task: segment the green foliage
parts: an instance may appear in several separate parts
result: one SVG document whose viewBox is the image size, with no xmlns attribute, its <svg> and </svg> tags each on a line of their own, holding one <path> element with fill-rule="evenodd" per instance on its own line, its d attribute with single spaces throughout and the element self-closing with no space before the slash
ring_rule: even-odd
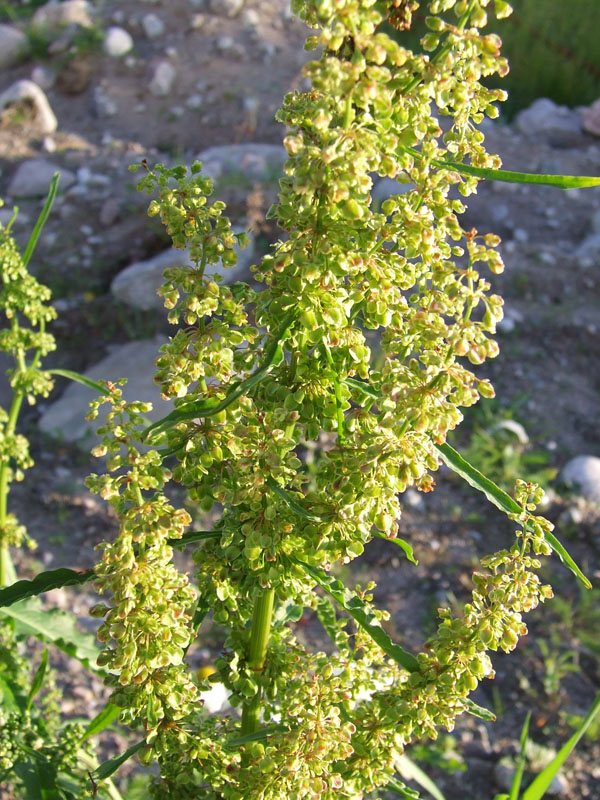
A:
<svg viewBox="0 0 600 800">
<path fill-rule="evenodd" d="M 110 504 L 120 530 L 94 569 L 95 588 L 107 597 L 90 610 L 100 620 L 97 666 L 113 689 L 109 706 L 78 739 L 113 722 L 114 712 L 143 738 L 93 771 L 93 781 L 104 781 L 132 756 L 157 765 L 150 791 L 155 798 L 221 800 L 356 800 L 386 787 L 408 799 L 416 795 L 394 776 L 407 745 L 452 729 L 460 713 L 494 718 L 468 698 L 484 678 L 494 677 L 491 652 L 511 652 L 527 631 L 523 616 L 553 594 L 540 580 L 541 558 L 555 551 L 586 587 L 590 583 L 536 510 L 543 496 L 538 485 L 516 480 L 514 499 L 448 445 L 446 436 L 462 421 L 462 411 L 495 391 L 471 370 L 499 352 L 493 337 L 503 304 L 485 275 L 503 271 L 497 237 L 462 229 L 463 202 L 484 178 L 566 185 L 592 185 L 599 180 L 501 173 L 499 157 L 487 153 L 477 124 L 496 111 L 504 92 L 484 87 L 482 79 L 508 71 L 496 35 L 483 35 L 488 11 L 503 19 L 510 10 L 504 0 L 430 0 L 426 54 L 409 52 L 379 30 L 385 18 L 401 29 L 419 3 L 388 4 L 380 0 L 293 0 L 292 9 L 317 31 L 306 46 L 321 53 L 304 68 L 313 89 L 287 94 L 277 118 L 288 127 L 286 164 L 278 202 L 268 213 L 282 228 L 282 238 L 254 269 L 258 289 L 205 274 L 207 265 L 233 266 L 246 236 L 234 234 L 222 202 L 211 202 L 212 184 L 198 162 L 187 168 L 143 165 L 139 188 L 153 196 L 148 214 L 159 216 L 176 248 L 187 249 L 193 266 L 168 269 L 160 292 L 175 332 L 156 358 L 156 382 L 174 410 L 148 428 L 149 403 L 124 401 L 121 380 L 103 380 L 87 420 L 100 422 L 94 455 L 105 460 L 86 485 Z M 389 613 L 373 605 L 372 585 L 350 589 L 328 573 L 360 556 L 373 537 L 396 541 L 401 493 L 411 486 L 428 493 L 435 485 L 433 475 L 442 461 L 507 514 L 516 527 L 513 544 L 481 559 L 470 601 L 460 610 L 439 609 L 439 625 L 418 655 L 410 653 L 383 629 Z M 45 637 L 93 667 L 94 652 L 56 612 L 43 617 L 35 595 L 61 580 L 51 572 L 5 589 L 3 613 L 23 632 Z M 186 664 L 188 650 L 208 610 L 225 643 L 210 683 L 221 682 L 241 715 L 207 716 L 200 696 L 211 684 Z M 203 510 L 223 509 L 214 531 L 187 532 L 191 516 L 166 495 L 169 482 L 178 482 Z M 305 608 L 314 609 L 334 644 L 333 652 L 314 651 L 296 637 L 295 626 Z M 372 174 L 405 179 L 415 187 L 371 208 Z M 194 577 L 180 573 L 173 561 L 173 549 L 196 541 Z M 309 476 L 299 456 L 325 433 L 330 442 Z M 4 263 L 28 284 L 23 262 L 9 243 Z M 378 330 L 382 357 L 373 360 L 365 333 Z M 22 775 L 33 786 L 45 779 L 36 760 Z M 452 121 L 445 135 L 431 111 L 431 100 Z M 14 313 L 24 314 L 30 301 L 15 287 Z M 2 469 L 25 460 L 14 447 L 4 458 Z M 33 701 L 43 668 L 27 693 Z M 26 393 L 20 365 L 16 390 Z M 412 561 L 412 544 L 397 540 Z M 66 570 L 65 585 L 81 578 Z M 57 770 L 47 780 L 58 787 Z"/>
</svg>

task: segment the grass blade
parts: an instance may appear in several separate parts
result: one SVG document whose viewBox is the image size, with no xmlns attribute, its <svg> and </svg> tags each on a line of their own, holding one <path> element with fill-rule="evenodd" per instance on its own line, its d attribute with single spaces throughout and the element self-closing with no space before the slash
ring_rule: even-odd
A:
<svg viewBox="0 0 600 800">
<path fill-rule="evenodd" d="M 33 678 L 32 684 L 26 700 L 26 710 L 30 710 L 34 699 L 37 694 L 41 689 L 48 665 L 48 649 L 46 648 L 43 653 L 40 663 Z"/>
<path fill-rule="evenodd" d="M 411 672 L 417 671 L 419 667 L 417 659 L 393 641 L 381 626 L 379 621 L 362 599 L 345 587 L 343 583 L 320 570 L 299 560 L 293 559 L 297 564 L 355 620 L 387 654 L 405 669 Z"/>
<path fill-rule="evenodd" d="M 26 267 L 29 262 L 33 253 L 40 235 L 50 213 L 56 196 L 60 177 L 60 173 L 56 172 L 53 176 L 45 203 L 33 229 L 26 247 L 22 259 Z"/>
<path fill-rule="evenodd" d="M 81 374 L 74 371 L 58 368 L 57 368 L 46 371 L 53 375 L 57 375 L 86 386 L 103 395 L 110 395 L 108 388 L 102 383 L 91 379 Z"/>
<path fill-rule="evenodd" d="M 88 570 L 84 572 L 79 572 L 69 569 L 62 568 L 40 573 L 31 580 L 20 580 L 0 590 L 0 607 L 7 607 L 14 603 L 43 593 L 55 588 L 59 588 L 70 585 L 79 585 L 94 579 L 94 570 Z"/>
<path fill-rule="evenodd" d="M 119 768 L 147 743 L 143 740 L 131 746 L 121 754 L 105 761 L 96 768 L 92 774 L 92 778 L 96 781 L 100 781 L 105 780 L 115 773 Z"/>
<path fill-rule="evenodd" d="M 519 794 L 524 770 L 526 762 L 526 750 L 531 714 L 530 710 L 526 716 L 520 738 L 520 752 L 515 774 L 510 790 L 508 800 L 519 800 Z"/>
<path fill-rule="evenodd" d="M 506 514 L 521 514 L 521 508 L 512 497 L 506 493 L 463 458 L 456 450 L 447 444 L 435 445 L 445 464 L 474 488 L 483 493 L 489 500 Z M 586 588 L 591 589 L 592 587 L 590 582 L 560 542 L 552 533 L 544 531 L 544 536 L 548 543 L 557 554 L 563 563 L 576 575 Z"/>
<path fill-rule="evenodd" d="M 398 770 L 405 779 L 415 781 L 436 800 L 445 800 L 444 796 L 440 790 L 431 778 L 411 759 L 407 755 L 403 755 L 396 759 L 395 763 Z"/>
<path fill-rule="evenodd" d="M 520 800 L 540 800 L 544 795 L 554 778 L 588 728 L 600 710 L 600 692 L 596 697 L 594 702 L 590 710 L 575 733 L 563 746 L 549 765 L 538 775 L 521 796 Z"/>
<path fill-rule="evenodd" d="M 121 712 L 121 708 L 109 702 L 106 706 L 90 721 L 83 734 L 80 740 L 81 744 L 90 737 L 96 735 L 104 730 L 112 724 L 117 718 Z"/>
</svg>

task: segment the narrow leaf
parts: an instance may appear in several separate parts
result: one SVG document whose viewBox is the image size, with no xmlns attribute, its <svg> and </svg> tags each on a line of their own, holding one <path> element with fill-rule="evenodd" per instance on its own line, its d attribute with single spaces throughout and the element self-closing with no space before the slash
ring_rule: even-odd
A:
<svg viewBox="0 0 600 800">
<path fill-rule="evenodd" d="M 108 388 L 102 383 L 91 379 L 77 372 L 60 368 L 55 368 L 47 371 L 51 374 L 67 378 L 73 381 L 81 384 L 101 394 L 110 395 Z"/>
<path fill-rule="evenodd" d="M 415 781 L 436 800 L 445 800 L 444 796 L 440 790 L 431 778 L 411 759 L 407 755 L 403 755 L 396 759 L 395 763 L 399 771 L 405 779 Z"/>
<path fill-rule="evenodd" d="M 368 607 L 361 598 L 346 588 L 340 581 L 316 568 L 295 559 L 294 560 L 299 566 L 316 581 L 319 586 L 325 591 L 361 626 L 386 653 L 405 669 L 412 672 L 416 671 L 420 668 L 417 659 L 397 644 L 392 641 L 388 634 L 384 631 L 374 613 Z"/>
<path fill-rule="evenodd" d="M 92 774 L 93 780 L 98 781 L 105 780 L 115 773 L 122 765 L 146 745 L 146 742 L 143 740 L 131 746 L 121 754 L 103 762 L 97 768 Z"/>
<path fill-rule="evenodd" d="M 510 789 L 509 800 L 519 800 L 519 796 L 522 779 L 526 763 L 526 748 L 530 722 L 531 716 L 531 711 L 529 711 L 526 716 L 524 724 L 521 732 L 520 741 L 520 752 L 514 778 Z"/>
<path fill-rule="evenodd" d="M 390 778 L 388 783 L 385 788 L 400 797 L 404 798 L 404 800 L 422 800 L 421 796 L 419 792 L 407 786 L 401 781 L 396 778 Z"/>
<path fill-rule="evenodd" d="M 280 724 L 272 724 L 274 725 L 265 726 L 255 732 L 233 739 L 227 741 L 225 746 L 232 747 L 238 747 L 244 744 L 251 742 L 264 740 L 274 733 L 281 732 L 286 732 L 290 730 L 287 726 Z"/>
<path fill-rule="evenodd" d="M 281 487 L 272 477 L 268 477 L 266 482 L 267 486 L 284 501 L 289 508 L 297 514 L 312 521 L 318 522 L 322 521 L 320 517 L 307 511 L 297 502 L 293 498 L 290 492 Z"/>
<path fill-rule="evenodd" d="M 464 703 L 467 705 L 467 713 L 486 721 L 495 722 L 496 720 L 496 715 L 491 711 L 475 703 L 471 700 L 467 698 Z"/>
<path fill-rule="evenodd" d="M 100 733 L 112 724 L 120 714 L 121 708 L 109 702 L 106 705 L 89 723 L 80 739 L 80 744 L 90 737 Z"/>
<path fill-rule="evenodd" d="M 387 537 L 383 532 L 377 530 L 373 530 L 374 535 L 399 547 L 403 550 L 408 560 L 417 566 L 419 562 L 415 559 L 413 549 L 410 544 L 403 539 L 398 537 L 392 538 Z"/>
<path fill-rule="evenodd" d="M 42 687 L 48 664 L 48 649 L 46 648 L 43 653 L 40 663 L 33 678 L 31 686 L 26 701 L 26 709 L 28 710 L 32 707 L 33 700 Z"/>
<path fill-rule="evenodd" d="M 20 692 L 20 687 L 7 681 L 0 672 L 0 705 L 6 712 L 22 713 L 25 709 L 25 701 Z"/>
<path fill-rule="evenodd" d="M 484 494 L 489 500 L 506 514 L 521 514 L 521 508 L 516 501 L 463 458 L 456 450 L 447 444 L 435 445 L 446 465 L 473 487 Z M 544 536 L 548 543 L 567 567 L 576 575 L 586 588 L 591 589 L 591 584 L 560 542 L 552 533 L 544 531 Z"/>
<path fill-rule="evenodd" d="M 23 255 L 23 261 L 26 266 L 29 263 L 40 235 L 50 213 L 56 196 L 60 177 L 60 173 L 56 172 L 53 176 L 45 203 L 33 229 Z"/>
<path fill-rule="evenodd" d="M 14 603 L 40 594 L 56 588 L 72 585 L 82 584 L 95 578 L 93 570 L 88 570 L 84 572 L 78 572 L 64 568 L 40 573 L 31 580 L 20 580 L 0 590 L 0 607 L 10 606 Z"/>
<path fill-rule="evenodd" d="M 11 618 L 15 621 L 15 631 L 17 635 L 25 636 L 30 635 L 55 646 L 72 657 L 77 659 L 89 670 L 103 676 L 106 672 L 96 666 L 96 660 L 100 651 L 96 646 L 94 638 L 91 634 L 83 634 L 75 629 L 75 617 L 56 608 L 48 609 L 43 608 L 38 598 L 32 597 L 5 608 L 0 608 L 0 616 L 5 616 Z"/>
<path fill-rule="evenodd" d="M 184 534 L 179 538 L 169 539 L 167 540 L 168 544 L 178 550 L 182 550 L 187 546 L 196 542 L 211 539 L 219 539 L 222 535 L 222 530 L 213 530 L 211 531 L 190 531 Z"/>
<path fill-rule="evenodd" d="M 541 185 L 564 189 L 583 188 L 592 187 L 600 185 L 600 177 L 574 176 L 543 174 L 535 174 L 486 168 L 481 168 L 470 165 L 449 161 L 435 161 L 430 162 L 436 167 L 451 170 L 464 175 L 502 182 Z"/>
<path fill-rule="evenodd" d="M 539 800 L 542 798 L 558 772 L 588 728 L 600 710 L 600 692 L 596 697 L 594 702 L 590 710 L 573 736 L 565 743 L 551 763 L 538 775 L 521 796 L 521 800 Z"/>
</svg>

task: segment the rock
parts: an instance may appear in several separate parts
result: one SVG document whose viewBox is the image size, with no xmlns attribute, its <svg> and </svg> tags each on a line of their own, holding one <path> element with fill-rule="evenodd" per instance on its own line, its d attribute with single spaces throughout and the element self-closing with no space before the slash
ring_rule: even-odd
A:
<svg viewBox="0 0 600 800">
<path fill-rule="evenodd" d="M 227 145 L 211 147 L 199 153 L 197 157 L 203 164 L 203 173 L 213 179 L 217 185 L 223 183 L 240 178 L 247 181 L 249 188 L 255 183 L 272 183 L 276 185 L 281 174 L 283 166 L 288 157 L 284 146 L 250 143 L 249 144 Z"/>
<path fill-rule="evenodd" d="M 69 60 L 59 72 L 56 79 L 56 86 L 63 94 L 72 95 L 78 95 L 85 91 L 88 87 L 91 81 L 93 69 L 93 63 L 90 58 L 83 56 L 81 57 L 76 55 L 73 59 Z"/>
<path fill-rule="evenodd" d="M 163 282 L 163 273 L 166 268 L 177 266 L 190 266 L 191 262 L 186 251 L 170 249 L 152 258 L 130 265 L 117 275 L 111 286 L 111 291 L 115 297 L 131 306 L 145 310 L 164 310 L 163 299 L 155 293 Z M 253 240 L 250 235 L 250 243 L 243 251 L 236 247 L 238 262 L 235 266 L 226 268 L 219 264 L 207 265 L 204 273 L 207 277 L 218 273 L 223 276 L 225 284 L 246 278 L 248 269 L 254 258 Z M 245 232 L 243 228 L 234 226 L 235 233 Z"/>
<path fill-rule="evenodd" d="M 47 194 L 50 183 L 55 172 L 60 172 L 59 189 L 63 191 L 76 182 L 76 177 L 71 171 L 60 168 L 45 159 L 34 158 L 24 161 L 19 166 L 13 176 L 8 189 L 8 194 L 13 197 L 42 197 Z"/>
<path fill-rule="evenodd" d="M 31 80 L 44 90 L 51 89 L 55 82 L 55 73 L 51 68 L 37 65 L 32 69 L 31 76 Z"/>
<path fill-rule="evenodd" d="M 600 504 L 600 458 L 588 455 L 582 455 L 570 460 L 563 468 L 559 476 L 560 480 L 570 486 L 579 494 L 587 500 Z"/>
<path fill-rule="evenodd" d="M 42 30 L 47 33 L 52 34 L 59 33 L 62 28 L 68 26 L 93 27 L 93 13 L 92 8 L 87 0 L 63 0 L 63 2 L 57 2 L 51 1 L 37 9 L 32 19 L 31 24 L 34 29 Z"/>
<path fill-rule="evenodd" d="M 176 70 L 170 61 L 165 60 L 161 60 L 155 66 L 152 78 L 150 82 L 149 88 L 152 94 L 156 96 L 166 96 L 170 91 L 176 76 Z"/>
<path fill-rule="evenodd" d="M 244 0 L 209 0 L 209 8 L 210 12 L 216 15 L 226 17 L 235 17 L 240 13 L 244 5 Z"/>
<path fill-rule="evenodd" d="M 163 35 L 165 31 L 165 27 L 164 24 L 159 16 L 153 13 L 148 13 L 143 16 L 141 22 L 145 35 L 150 39 L 154 39 Z"/>
<path fill-rule="evenodd" d="M 167 341 L 162 337 L 158 337 L 153 340 L 135 341 L 118 347 L 105 358 L 85 372 L 86 377 L 96 380 L 117 380 L 127 376 L 128 382 L 123 389 L 124 398 L 129 401 L 137 400 L 153 402 L 153 410 L 147 414 L 148 418 L 154 421 L 166 415 L 173 407 L 161 399 L 159 388 L 153 383 L 154 363 L 159 347 Z M 94 430 L 103 422 L 102 408 L 108 410 L 108 406 L 101 407 L 99 418 L 93 423 L 88 423 L 85 419 L 90 401 L 96 398 L 95 392 L 82 384 L 71 383 L 57 401 L 51 404 L 41 417 L 38 424 L 41 431 L 48 434 L 58 434 L 67 441 L 74 442 L 85 436 L 95 436 Z"/>
<path fill-rule="evenodd" d="M 585 131 L 595 136 L 600 137 L 600 98 L 583 112 L 582 125 Z"/>
<path fill-rule="evenodd" d="M 574 255 L 577 263 L 580 267 L 587 268 L 600 265 L 600 232 L 588 235 L 576 250 Z"/>
<path fill-rule="evenodd" d="M 202 95 L 198 94 L 192 94 L 186 98 L 185 104 L 189 109 L 194 110 L 198 110 L 202 107 L 203 103 L 203 99 Z"/>
<path fill-rule="evenodd" d="M 0 24 L 0 69 L 7 69 L 17 64 L 28 48 L 28 44 L 27 37 L 18 28 L 8 25 Z"/>
<path fill-rule="evenodd" d="M 122 212 L 122 201 L 117 197 L 112 196 L 105 200 L 100 210 L 99 219 L 100 224 L 104 227 L 109 227 L 119 220 Z"/>
<path fill-rule="evenodd" d="M 118 112 L 118 107 L 115 101 L 109 97 L 105 90 L 102 86 L 98 86 L 94 89 L 93 96 L 94 105 L 97 116 L 103 118 L 115 116 Z"/>
<path fill-rule="evenodd" d="M 107 29 L 103 45 L 104 52 L 109 56 L 115 58 L 119 58 L 132 50 L 133 46 L 133 40 L 130 34 L 124 29 L 120 27 L 114 26 Z"/>
<path fill-rule="evenodd" d="M 8 106 L 24 102 L 30 103 L 34 109 L 36 126 L 43 135 L 55 132 L 58 126 L 57 120 L 43 90 L 35 82 L 28 80 L 19 80 L 13 84 L 0 94 L 0 112 Z"/>
<path fill-rule="evenodd" d="M 559 106 L 547 98 L 539 98 L 530 106 L 517 114 L 515 124 L 518 130 L 528 137 L 545 140 L 549 144 L 556 147 L 573 147 L 577 146 L 585 141 L 582 131 L 581 119 L 578 113 L 564 106 Z"/>
</svg>

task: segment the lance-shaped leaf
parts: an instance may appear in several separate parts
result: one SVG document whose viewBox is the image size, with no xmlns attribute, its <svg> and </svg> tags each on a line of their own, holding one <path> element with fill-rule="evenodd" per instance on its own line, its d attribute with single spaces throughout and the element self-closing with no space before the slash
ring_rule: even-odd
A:
<svg viewBox="0 0 600 800">
<path fill-rule="evenodd" d="M 297 514 L 312 521 L 319 522 L 323 520 L 320 517 L 307 511 L 299 503 L 295 501 L 291 493 L 280 486 L 277 483 L 273 478 L 269 477 L 266 482 L 267 486 L 278 496 L 282 499 L 289 508 Z"/>
<path fill-rule="evenodd" d="M 484 707 L 478 705 L 468 698 L 464 701 L 467 707 L 467 713 L 486 721 L 494 722 L 496 721 L 496 717 L 494 713 Z"/>
<path fill-rule="evenodd" d="M 94 570 L 79 572 L 64 568 L 57 569 L 40 573 L 31 580 L 20 580 L 0 590 L 0 607 L 7 607 L 14 603 L 43 593 L 55 588 L 60 588 L 65 586 L 82 584 L 94 579 Z"/>
<path fill-rule="evenodd" d="M 281 724 L 272 724 L 274 725 L 264 726 L 259 730 L 249 734 L 226 741 L 225 746 L 235 748 L 248 743 L 256 741 L 262 741 L 266 739 L 271 735 L 278 732 L 285 732 L 289 731 L 289 727 Z"/>
<path fill-rule="evenodd" d="M 393 641 L 381 626 L 379 621 L 374 613 L 361 598 L 347 588 L 342 582 L 318 569 L 299 560 L 293 560 L 297 564 L 352 617 L 359 626 L 365 630 L 382 649 L 388 655 L 405 669 L 411 672 L 417 671 L 419 667 L 417 659 Z"/>
<path fill-rule="evenodd" d="M 106 386 L 102 383 L 91 379 L 77 372 L 60 368 L 53 368 L 55 369 L 48 370 L 49 374 L 60 376 L 81 384 L 99 393 L 99 394 L 110 395 L 110 392 Z"/>
<path fill-rule="evenodd" d="M 57 193 L 60 173 L 55 172 L 52 178 L 46 200 L 34 227 L 31 234 L 22 257 L 24 265 L 28 265 L 40 235 L 49 216 Z"/>
<path fill-rule="evenodd" d="M 122 765 L 147 744 L 143 739 L 131 746 L 121 754 L 105 761 L 96 768 L 92 774 L 92 778 L 97 781 L 105 780 L 115 773 Z"/>
<path fill-rule="evenodd" d="M 382 532 L 374 529 L 373 534 L 377 537 L 396 545 L 404 551 L 407 559 L 415 565 L 418 565 L 418 562 L 415 558 L 413 549 L 410 544 L 400 537 L 391 538 L 387 536 Z"/>
<path fill-rule="evenodd" d="M 30 710 L 35 697 L 42 687 L 48 664 L 48 651 L 47 648 L 43 651 L 42 657 L 35 674 L 26 700 L 26 709 Z"/>
<path fill-rule="evenodd" d="M 54 645 L 70 656 L 80 661 L 87 669 L 105 677 L 106 672 L 96 666 L 96 659 L 100 652 L 95 643 L 94 637 L 90 634 L 83 634 L 75 629 L 75 617 L 57 608 L 47 609 L 43 608 L 38 598 L 31 597 L 0 610 L 0 615 L 14 620 L 16 635 L 32 635 L 44 642 Z"/>
<path fill-rule="evenodd" d="M 555 175 L 551 174 L 537 174 L 487 168 L 482 168 L 451 161 L 441 161 L 433 160 L 431 165 L 441 168 L 451 170 L 463 175 L 502 182 L 541 185 L 563 189 L 586 188 L 600 186 L 600 177 Z"/>
<path fill-rule="evenodd" d="M 435 445 L 446 465 L 473 487 L 484 494 L 489 500 L 506 514 L 520 514 L 522 510 L 517 502 L 463 458 L 456 450 L 447 444 Z M 558 539 L 550 531 L 543 531 L 544 538 L 567 567 L 576 575 L 586 588 L 591 588 L 591 583 L 583 573 Z"/>
<path fill-rule="evenodd" d="M 112 703 L 108 702 L 100 712 L 90 721 L 81 737 L 80 742 L 83 742 L 90 737 L 99 734 L 113 723 L 119 715 L 122 709 Z"/>
<path fill-rule="evenodd" d="M 389 791 L 405 800 L 422 800 L 420 793 L 416 790 L 409 787 L 403 782 L 395 778 L 390 778 L 388 783 L 385 788 Z"/>
</svg>

